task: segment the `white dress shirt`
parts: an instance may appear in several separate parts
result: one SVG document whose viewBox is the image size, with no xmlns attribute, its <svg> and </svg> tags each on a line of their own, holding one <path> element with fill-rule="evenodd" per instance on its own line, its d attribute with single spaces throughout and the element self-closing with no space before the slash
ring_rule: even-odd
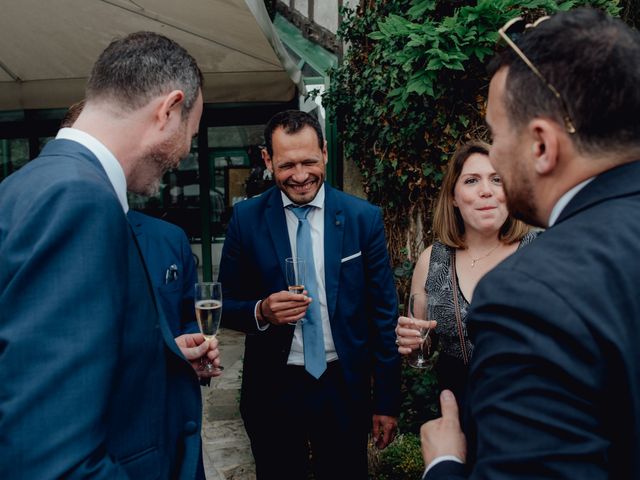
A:
<svg viewBox="0 0 640 480">
<path fill-rule="evenodd" d="M 324 209 L 325 191 L 323 183 L 315 198 L 308 204 L 315 207 L 308 213 L 307 218 L 310 224 L 312 245 L 314 257 L 316 280 L 318 289 L 317 296 L 312 300 L 320 303 L 320 309 L 326 357 L 327 363 L 338 359 L 332 336 L 328 312 L 326 296 L 324 258 Z M 295 214 L 287 207 L 294 204 L 285 194 L 281 192 L 291 250 L 293 257 L 297 254 L 296 236 L 299 221 Z M 295 328 L 290 352 L 287 363 L 291 365 L 304 366 L 304 351 L 302 331 L 302 322 L 298 321 Z M 258 323 L 257 312 L 260 301 L 254 306 L 254 316 L 258 329 L 263 331 L 270 327 L 270 323 L 262 326 Z"/>
<path fill-rule="evenodd" d="M 65 139 L 77 142 L 85 147 L 95 155 L 105 171 L 115 191 L 123 209 L 126 215 L 129 208 L 126 194 L 127 190 L 126 178 L 122 167 L 114 155 L 109 151 L 107 147 L 94 137 L 83 131 L 72 128 L 61 128 L 57 134 L 56 139 Z"/>
<path fill-rule="evenodd" d="M 549 228 L 555 224 L 561 213 L 573 197 L 596 177 L 591 177 L 586 180 L 578 184 L 562 195 L 552 209 L 548 223 Z"/>
<path fill-rule="evenodd" d="M 325 191 L 323 183 L 314 200 L 307 204 L 317 208 L 312 208 L 307 217 L 311 230 L 311 237 L 315 268 L 315 272 L 318 291 L 313 299 L 314 302 L 319 302 L 323 330 L 324 342 L 327 363 L 338 358 L 332 336 L 326 297 L 324 255 L 324 211 Z M 285 210 L 285 214 L 292 255 L 297 257 L 296 236 L 299 221 L 295 214 L 287 206 L 294 204 L 285 194 L 281 192 L 282 199 Z M 302 322 L 298 321 L 295 329 L 288 361 L 289 365 L 304 365 Z M 313 272 L 307 272 L 308 276 Z"/>
</svg>

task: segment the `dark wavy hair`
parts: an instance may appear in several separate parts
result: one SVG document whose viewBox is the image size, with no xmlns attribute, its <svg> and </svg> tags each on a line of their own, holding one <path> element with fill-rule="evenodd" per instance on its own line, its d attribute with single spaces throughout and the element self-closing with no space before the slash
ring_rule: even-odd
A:
<svg viewBox="0 0 640 480">
<path fill-rule="evenodd" d="M 576 129 L 571 138 L 581 152 L 597 153 L 640 148 L 640 33 L 601 11 L 587 8 L 558 13 L 520 36 L 517 45 L 542 74 L 561 94 Z M 501 68 L 508 67 L 504 100 L 509 119 L 514 127 L 520 128 L 536 117 L 547 117 L 564 126 L 561 104 L 543 83 L 510 48 L 506 48 L 488 65 L 491 76 Z"/>
</svg>

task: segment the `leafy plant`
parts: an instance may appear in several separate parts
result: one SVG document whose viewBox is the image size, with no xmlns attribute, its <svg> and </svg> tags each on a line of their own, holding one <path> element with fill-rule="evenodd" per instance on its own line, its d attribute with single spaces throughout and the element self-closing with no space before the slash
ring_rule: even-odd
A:
<svg viewBox="0 0 640 480">
<path fill-rule="evenodd" d="M 375 461 L 371 462 L 370 477 L 379 480 L 413 480 L 421 478 L 424 469 L 419 436 L 415 434 L 408 433 L 399 435 L 386 449 L 378 452 Z"/>
<path fill-rule="evenodd" d="M 598 0 L 482 0 L 472 1 L 450 0 L 367 0 L 356 9 L 343 8 L 341 28 L 338 33 L 349 46 L 343 64 L 333 71 L 331 85 L 322 99 L 332 115 L 338 118 L 345 157 L 353 160 L 361 170 L 365 191 L 370 200 L 383 208 L 391 258 L 394 267 L 410 264 L 397 279 L 401 298 L 405 298 L 413 263 L 430 240 L 431 207 L 443 174 L 444 165 L 461 140 L 471 137 L 487 137 L 483 120 L 488 81 L 484 66 L 495 50 L 498 40 L 497 30 L 509 19 L 522 14 L 541 15 L 582 5 L 590 5 L 608 10 L 612 15 L 620 12 L 618 1 Z"/>
<path fill-rule="evenodd" d="M 399 422 L 399 432 L 418 434 L 423 423 L 439 416 L 439 405 L 438 398 L 439 392 L 436 378 L 433 366 L 437 360 L 437 353 L 428 360 L 430 365 L 428 369 L 416 369 L 406 366 L 402 370 L 401 398 L 402 398 Z"/>
</svg>

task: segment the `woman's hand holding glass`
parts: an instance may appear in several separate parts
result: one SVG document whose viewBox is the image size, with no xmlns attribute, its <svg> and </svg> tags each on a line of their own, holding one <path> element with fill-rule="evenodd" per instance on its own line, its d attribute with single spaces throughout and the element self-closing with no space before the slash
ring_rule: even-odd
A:
<svg viewBox="0 0 640 480">
<path fill-rule="evenodd" d="M 425 352 L 427 356 L 431 353 L 429 347 L 430 343 L 429 334 L 437 325 L 436 321 L 428 320 L 428 299 L 426 294 L 422 293 L 415 293 L 411 295 L 409 303 L 409 317 L 399 316 L 396 332 L 397 337 L 396 342 L 400 354 L 407 355 L 411 354 L 414 350 L 418 349 L 418 353 L 417 358 L 412 358 L 410 362 L 412 366 L 419 368 L 426 368 Z"/>
<path fill-rule="evenodd" d="M 433 330 L 437 326 L 437 322 L 433 321 L 413 319 L 401 315 L 398 319 L 398 324 L 396 329 L 398 352 L 403 355 L 407 355 L 420 346 L 422 342 L 421 329 L 428 329 Z"/>
</svg>

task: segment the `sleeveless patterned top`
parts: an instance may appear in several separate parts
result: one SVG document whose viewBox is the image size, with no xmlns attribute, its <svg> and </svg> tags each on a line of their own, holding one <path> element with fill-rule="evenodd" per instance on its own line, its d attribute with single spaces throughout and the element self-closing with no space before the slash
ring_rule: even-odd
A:
<svg viewBox="0 0 640 480">
<path fill-rule="evenodd" d="M 452 292 L 453 288 L 451 277 L 451 254 L 456 250 L 439 242 L 435 242 L 432 247 L 429 269 L 425 286 L 428 297 L 429 312 L 430 318 L 438 322 L 435 332 L 437 333 L 440 351 L 445 354 L 462 360 L 463 356 L 458 331 Z M 467 335 L 466 324 L 469 304 L 459 288 L 456 293 L 459 306 L 466 352 L 471 356 L 473 347 Z M 538 232 L 529 232 L 521 240 L 518 250 L 532 241 L 536 238 Z"/>
</svg>

